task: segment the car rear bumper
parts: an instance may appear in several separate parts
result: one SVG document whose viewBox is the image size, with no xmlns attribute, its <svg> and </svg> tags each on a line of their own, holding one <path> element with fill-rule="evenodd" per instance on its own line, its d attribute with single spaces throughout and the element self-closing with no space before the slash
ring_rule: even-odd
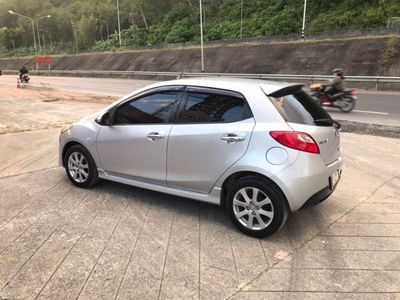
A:
<svg viewBox="0 0 400 300">
<path fill-rule="evenodd" d="M 317 205 L 324 201 L 334 192 L 336 188 L 338 183 L 335 186 L 331 187 L 332 186 L 327 186 L 310 197 L 303 205 L 300 209 L 309 208 Z"/>
<path fill-rule="evenodd" d="M 330 196 L 336 188 L 337 184 L 331 187 L 330 178 L 335 172 L 339 172 L 341 175 L 342 160 L 341 156 L 329 165 L 325 165 L 319 155 L 312 154 L 301 152 L 295 163 L 281 171 L 272 178 L 281 188 L 286 196 L 291 210 L 293 212 L 305 207 L 309 207 L 318 204 Z"/>
</svg>

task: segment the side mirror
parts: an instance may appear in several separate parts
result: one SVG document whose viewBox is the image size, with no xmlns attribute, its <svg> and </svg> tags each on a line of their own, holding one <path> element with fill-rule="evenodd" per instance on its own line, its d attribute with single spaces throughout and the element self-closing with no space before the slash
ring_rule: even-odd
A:
<svg viewBox="0 0 400 300">
<path fill-rule="evenodd" d="M 109 117 L 109 113 L 107 110 L 107 112 L 100 114 L 95 120 L 97 124 L 104 126 L 109 125 L 107 124 L 108 122 Z"/>
<path fill-rule="evenodd" d="M 106 112 L 100 115 L 96 118 L 96 122 L 100 125 L 105 126 L 112 126 L 114 123 L 114 118 L 116 110 L 116 107 L 113 107 L 113 108 Z"/>
</svg>

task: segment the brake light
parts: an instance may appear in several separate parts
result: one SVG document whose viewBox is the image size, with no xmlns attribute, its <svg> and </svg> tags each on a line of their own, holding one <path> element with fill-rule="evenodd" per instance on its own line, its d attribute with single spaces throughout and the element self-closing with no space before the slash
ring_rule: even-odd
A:
<svg viewBox="0 0 400 300">
<path fill-rule="evenodd" d="M 288 132 L 274 131 L 269 133 L 277 142 L 287 147 L 301 151 L 318 154 L 320 153 L 319 148 L 317 144 L 314 140 L 309 134 L 301 132 Z"/>
</svg>

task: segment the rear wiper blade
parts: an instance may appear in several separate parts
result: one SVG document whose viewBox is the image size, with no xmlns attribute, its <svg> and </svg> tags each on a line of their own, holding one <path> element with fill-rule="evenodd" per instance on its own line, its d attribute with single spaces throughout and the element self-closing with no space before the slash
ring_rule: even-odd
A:
<svg viewBox="0 0 400 300">
<path fill-rule="evenodd" d="M 318 119 L 314 120 L 315 125 L 316 124 L 319 123 L 323 123 L 331 125 L 333 125 L 338 129 L 342 128 L 341 127 L 341 125 L 338 121 L 328 118 L 324 118 L 326 119 Z"/>
</svg>

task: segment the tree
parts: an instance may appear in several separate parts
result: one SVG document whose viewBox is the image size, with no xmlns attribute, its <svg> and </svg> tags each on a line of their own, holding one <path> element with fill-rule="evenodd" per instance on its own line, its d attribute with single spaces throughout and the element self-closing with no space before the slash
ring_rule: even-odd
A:
<svg viewBox="0 0 400 300">
<path fill-rule="evenodd" d="M 96 48 L 109 49 L 116 46 L 116 34 L 111 34 L 107 41 L 100 42 L 101 36 L 100 26 L 107 26 L 102 22 L 107 22 L 110 34 L 118 29 L 115 0 L 0 0 L 0 28 L 5 27 L 10 28 L 5 32 L 0 33 L 0 49 L 13 49 L 13 41 L 16 47 L 25 49 L 27 53 L 32 53 L 33 43 L 32 29 L 29 20 L 9 14 L 8 9 L 33 18 L 49 14 L 53 17 L 41 20 L 40 26 L 51 33 L 54 47 L 61 51 L 73 50 L 75 39 L 71 24 L 78 30 L 80 48 L 90 49 L 96 43 Z M 121 21 L 124 46 L 131 47 L 164 43 L 198 41 L 200 36 L 199 23 L 199 0 L 120 0 Z M 388 19 L 400 16 L 400 0 L 314 0 L 307 2 L 307 32 L 342 30 L 361 28 L 385 27 Z M 304 0 L 243 0 L 244 5 L 243 34 L 247 36 L 296 34 L 300 33 Z M 205 38 L 211 40 L 239 38 L 240 32 L 241 0 L 203 0 L 205 20 L 204 25 Z"/>
<path fill-rule="evenodd" d="M 89 17 L 85 16 L 82 16 L 77 25 L 78 34 L 80 39 L 81 45 L 86 49 L 91 47 L 95 44 L 97 32 L 97 21 L 94 17 L 90 16 Z"/>
</svg>

